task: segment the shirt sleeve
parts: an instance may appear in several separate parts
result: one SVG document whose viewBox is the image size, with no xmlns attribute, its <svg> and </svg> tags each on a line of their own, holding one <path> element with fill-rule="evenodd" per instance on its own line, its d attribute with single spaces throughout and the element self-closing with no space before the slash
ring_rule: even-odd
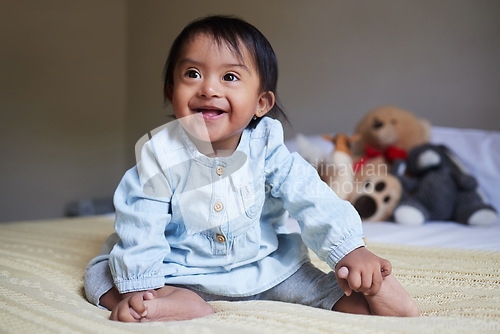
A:
<svg viewBox="0 0 500 334">
<path fill-rule="evenodd" d="M 279 122 L 275 121 L 269 131 L 265 164 L 266 180 L 271 187 L 271 195 L 281 199 L 285 209 L 289 212 L 290 216 L 298 221 L 301 229 L 301 235 L 306 246 L 312 250 L 333 269 L 338 262 L 346 255 L 353 250 L 364 245 L 361 220 L 357 212 L 350 203 L 339 198 L 328 185 L 321 180 L 315 168 L 306 161 L 297 153 L 290 153 L 283 142 L 283 129 Z"/>
<path fill-rule="evenodd" d="M 164 275 L 162 271 L 162 263 L 164 259 L 170 252 L 170 247 L 164 235 L 166 226 L 171 221 L 170 208 L 170 201 L 172 194 L 169 180 L 156 159 L 152 145 L 148 142 L 143 148 L 140 162 L 126 173 L 120 183 L 114 195 L 114 202 L 116 213 L 115 228 L 120 240 L 114 247 L 110 254 L 109 265 L 116 286 L 120 293 L 158 288 L 164 286 Z"/>
</svg>

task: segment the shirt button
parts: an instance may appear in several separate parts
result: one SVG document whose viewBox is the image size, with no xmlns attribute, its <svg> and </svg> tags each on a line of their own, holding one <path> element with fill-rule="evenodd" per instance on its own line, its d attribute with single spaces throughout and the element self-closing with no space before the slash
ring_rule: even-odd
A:
<svg viewBox="0 0 500 334">
<path fill-rule="evenodd" d="M 216 171 L 217 175 L 221 176 L 224 172 L 224 168 L 222 166 L 218 166 L 216 169 Z"/>
<path fill-rule="evenodd" d="M 225 242 L 226 240 L 225 236 L 220 234 L 217 234 L 216 237 L 217 241 L 221 243 Z"/>
<path fill-rule="evenodd" d="M 214 208 L 214 209 L 216 212 L 220 212 L 223 208 L 223 207 L 222 203 L 219 202 L 215 203 Z"/>
</svg>

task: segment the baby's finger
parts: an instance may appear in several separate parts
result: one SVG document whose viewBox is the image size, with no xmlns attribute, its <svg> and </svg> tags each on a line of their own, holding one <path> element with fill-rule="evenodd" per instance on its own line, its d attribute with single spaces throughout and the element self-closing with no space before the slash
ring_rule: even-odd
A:
<svg viewBox="0 0 500 334">
<path fill-rule="evenodd" d="M 381 269 L 382 277 L 386 277 L 390 275 L 392 271 L 392 265 L 389 260 L 382 259 L 381 264 Z"/>
<path fill-rule="evenodd" d="M 337 272 L 337 280 L 341 289 L 343 290 L 346 296 L 350 296 L 352 292 L 352 289 L 350 289 L 347 280 L 346 280 L 349 274 L 349 271 L 347 267 L 341 267 Z"/>
<path fill-rule="evenodd" d="M 360 289 L 362 282 L 361 272 L 354 272 L 350 271 L 348 276 L 347 281 L 351 290 L 357 291 Z"/>
<path fill-rule="evenodd" d="M 368 290 L 363 293 L 366 295 L 374 295 L 378 293 L 382 285 L 382 280 L 383 282 L 382 275 L 379 273 L 375 272 L 372 277 L 372 285 Z"/>
<path fill-rule="evenodd" d="M 340 287 L 344 292 L 346 296 L 350 296 L 352 292 L 352 289 L 350 288 L 348 283 L 347 280 L 343 279 L 338 279 L 338 282 Z"/>
<path fill-rule="evenodd" d="M 340 267 L 342 268 L 338 269 L 337 273 L 338 277 L 343 279 L 347 279 L 349 274 L 349 269 L 346 267 Z"/>
<path fill-rule="evenodd" d="M 357 291 L 357 292 L 366 293 L 371 287 L 372 289 L 373 280 L 373 276 L 371 272 L 362 272 L 361 275 L 361 281 L 360 286 Z"/>
</svg>

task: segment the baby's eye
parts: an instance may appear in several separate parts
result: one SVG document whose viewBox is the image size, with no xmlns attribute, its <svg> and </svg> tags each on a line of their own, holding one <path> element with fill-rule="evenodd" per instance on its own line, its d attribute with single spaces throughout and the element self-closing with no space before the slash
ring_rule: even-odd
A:
<svg viewBox="0 0 500 334">
<path fill-rule="evenodd" d="M 185 75 L 190 78 L 199 78 L 201 77 L 199 73 L 195 70 L 188 70 Z"/>
<path fill-rule="evenodd" d="M 235 81 L 239 80 L 237 76 L 236 75 L 231 73 L 228 73 L 224 75 L 223 78 L 224 81 Z"/>
</svg>

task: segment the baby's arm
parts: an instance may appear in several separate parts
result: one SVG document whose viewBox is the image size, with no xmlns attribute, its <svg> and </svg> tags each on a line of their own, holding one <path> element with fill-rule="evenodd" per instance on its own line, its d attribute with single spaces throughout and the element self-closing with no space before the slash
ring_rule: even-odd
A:
<svg viewBox="0 0 500 334">
<path fill-rule="evenodd" d="M 338 280 L 340 286 L 348 297 L 353 291 L 360 292 L 366 295 L 373 295 L 377 294 L 381 287 L 383 278 L 391 274 L 392 267 L 389 261 L 379 257 L 369 251 L 364 247 L 359 247 L 346 255 L 335 267 Z"/>
</svg>

